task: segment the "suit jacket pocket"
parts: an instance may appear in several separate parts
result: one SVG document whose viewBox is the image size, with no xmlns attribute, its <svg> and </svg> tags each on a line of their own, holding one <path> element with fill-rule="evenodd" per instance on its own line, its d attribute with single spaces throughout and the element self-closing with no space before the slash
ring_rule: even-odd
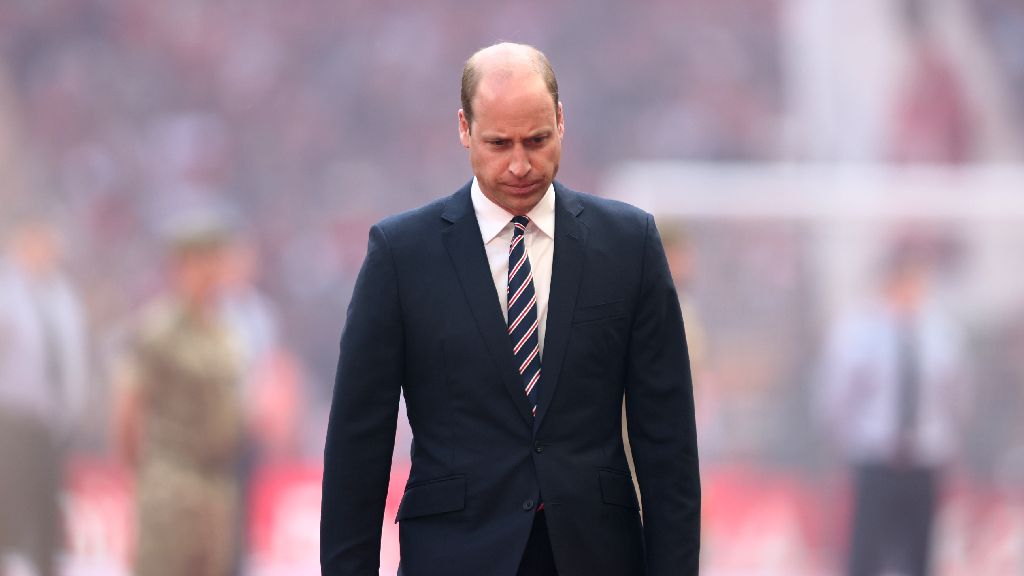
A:
<svg viewBox="0 0 1024 576">
<path fill-rule="evenodd" d="M 465 477 L 460 475 L 441 478 L 412 485 L 406 488 L 396 517 L 396 522 L 412 518 L 450 512 L 464 509 L 465 505 L 466 483 Z"/>
<path fill-rule="evenodd" d="M 576 307 L 573 317 L 573 324 L 577 324 L 602 320 L 622 317 L 627 315 L 626 300 L 618 300 L 601 304 Z"/>
<path fill-rule="evenodd" d="M 602 501 L 607 504 L 620 506 L 638 510 L 639 507 L 631 476 L 627 473 L 609 469 L 598 469 Z"/>
</svg>

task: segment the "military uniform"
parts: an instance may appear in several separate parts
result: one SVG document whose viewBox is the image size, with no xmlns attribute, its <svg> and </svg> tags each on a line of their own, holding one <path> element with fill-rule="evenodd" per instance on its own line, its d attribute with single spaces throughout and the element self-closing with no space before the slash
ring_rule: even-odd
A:
<svg viewBox="0 0 1024 576">
<path fill-rule="evenodd" d="M 226 328 L 215 319 L 199 317 L 175 302 L 163 302 L 152 306 L 144 315 L 135 340 L 131 379 L 138 387 L 142 418 L 137 481 L 138 524 L 137 576 L 225 576 L 232 570 L 237 518 L 238 481 L 237 474 L 243 411 L 238 391 L 241 368 L 238 353 Z"/>
</svg>

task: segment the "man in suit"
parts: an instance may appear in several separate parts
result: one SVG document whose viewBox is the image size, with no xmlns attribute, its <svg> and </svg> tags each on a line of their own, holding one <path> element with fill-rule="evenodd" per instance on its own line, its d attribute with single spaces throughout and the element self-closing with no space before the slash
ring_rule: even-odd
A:
<svg viewBox="0 0 1024 576">
<path fill-rule="evenodd" d="M 700 493 L 691 380 L 681 311 L 653 217 L 631 206 L 575 192 L 555 181 L 565 123 L 555 78 L 547 59 L 533 47 L 500 43 L 477 52 L 464 65 L 459 139 L 468 150 L 475 178 L 451 196 L 380 222 L 370 230 L 368 251 L 348 308 L 326 441 L 321 530 L 321 573 L 331 576 L 377 575 L 381 530 L 399 402 L 404 392 L 413 437 L 411 473 L 396 519 L 400 524 L 401 574 L 408 576 L 541 576 L 693 575 L 698 568 Z M 634 460 L 645 510 L 642 522 L 623 446 L 620 405 L 625 395 Z"/>
</svg>

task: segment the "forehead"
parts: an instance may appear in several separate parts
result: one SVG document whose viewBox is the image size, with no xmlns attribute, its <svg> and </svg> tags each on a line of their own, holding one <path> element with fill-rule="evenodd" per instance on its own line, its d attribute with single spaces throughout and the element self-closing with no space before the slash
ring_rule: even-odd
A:
<svg viewBox="0 0 1024 576">
<path fill-rule="evenodd" d="M 511 128 L 549 127 L 555 123 L 555 104 L 540 74 L 511 74 L 496 72 L 486 76 L 481 81 L 473 101 L 474 121 L 482 126 L 496 129 Z"/>
</svg>

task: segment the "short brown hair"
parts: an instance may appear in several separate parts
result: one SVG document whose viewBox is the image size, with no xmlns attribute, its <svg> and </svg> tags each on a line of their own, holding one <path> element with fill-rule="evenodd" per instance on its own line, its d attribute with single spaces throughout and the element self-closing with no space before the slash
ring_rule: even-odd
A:
<svg viewBox="0 0 1024 576">
<path fill-rule="evenodd" d="M 481 51 L 477 50 L 464 64 L 461 82 L 461 104 L 464 116 L 470 129 L 473 119 L 472 100 L 477 90 L 481 77 L 475 62 L 475 56 Z M 558 84 L 552 67 L 547 57 L 539 50 L 532 46 L 526 45 L 534 54 L 534 63 L 537 70 L 541 75 L 548 91 L 552 98 L 557 116 L 559 97 Z"/>
</svg>

